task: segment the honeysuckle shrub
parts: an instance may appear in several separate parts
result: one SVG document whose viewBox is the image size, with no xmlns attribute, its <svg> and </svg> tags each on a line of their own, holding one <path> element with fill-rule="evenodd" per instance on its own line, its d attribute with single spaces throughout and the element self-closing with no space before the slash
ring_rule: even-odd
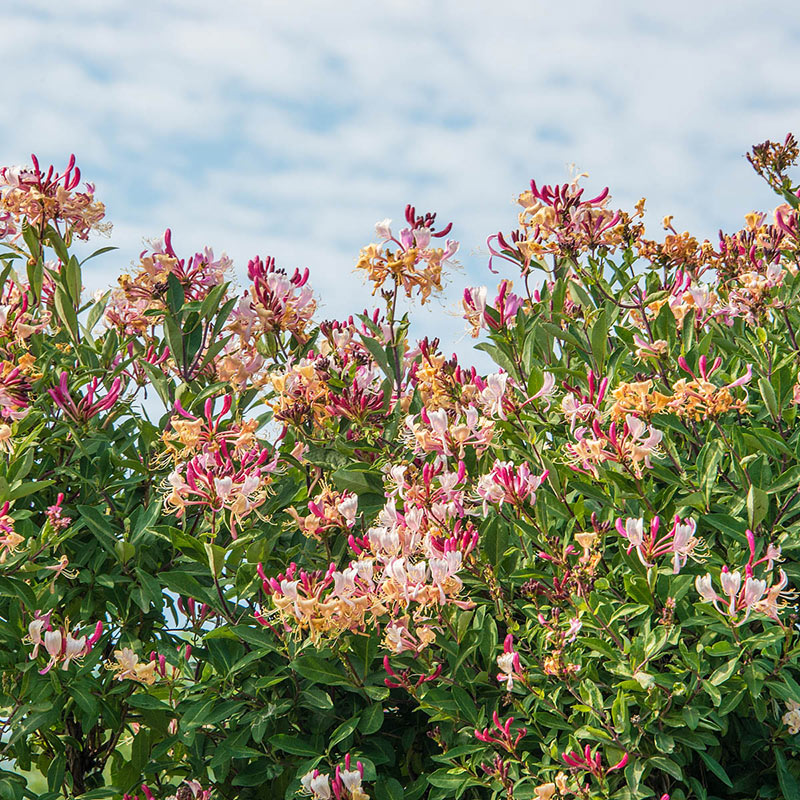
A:
<svg viewBox="0 0 800 800">
<path fill-rule="evenodd" d="M 71 159 L 64 173 L 33 166 L 0 170 L 0 225 L 3 243 L 0 309 L 0 797 L 5 798 L 315 798 L 319 799 L 572 798 L 791 798 L 800 796 L 800 670 L 796 605 L 800 520 L 800 360 L 799 193 L 791 175 L 799 150 L 793 137 L 753 148 L 749 160 L 780 196 L 774 213 L 750 212 L 742 229 L 702 243 L 664 220 L 664 235 L 646 237 L 642 202 L 629 212 L 614 210 L 607 189 L 590 199 L 576 181 L 522 192 L 516 228 L 488 237 L 493 287 L 467 287 L 462 312 L 488 371 L 446 356 L 436 338 L 410 339 L 408 310 L 438 294 L 458 247 L 435 217 L 408 207 L 399 225 L 381 221 L 356 267 L 373 285 L 377 308 L 342 320 L 319 321 L 307 271 L 283 272 L 270 257 L 250 260 L 247 286 L 237 289 L 228 257 L 184 253 L 169 232 L 148 247 L 114 289 L 87 298 L 74 244 L 104 229 L 104 208 Z"/>
</svg>

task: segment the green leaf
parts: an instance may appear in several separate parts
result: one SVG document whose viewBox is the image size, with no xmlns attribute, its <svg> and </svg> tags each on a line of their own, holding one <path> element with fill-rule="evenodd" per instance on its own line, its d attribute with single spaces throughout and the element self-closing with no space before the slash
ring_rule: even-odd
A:
<svg viewBox="0 0 800 800">
<path fill-rule="evenodd" d="M 773 750 L 775 756 L 777 769 L 778 782 L 784 798 L 788 800 L 791 798 L 800 798 L 800 784 L 795 776 L 789 771 L 785 756 L 781 750 L 776 746 Z"/>
<path fill-rule="evenodd" d="M 160 573 L 159 576 L 164 586 L 172 591 L 204 602 L 213 607 L 219 603 L 219 598 L 213 593 L 211 589 L 204 586 L 194 577 L 185 572 L 177 570 Z"/>
<path fill-rule="evenodd" d="M 765 517 L 767 513 L 769 505 L 769 498 L 766 492 L 751 484 L 747 497 L 748 522 L 751 529 L 755 530 Z"/>
<path fill-rule="evenodd" d="M 779 410 L 776 396 L 773 388 L 769 381 L 762 376 L 758 381 L 759 390 L 762 398 L 770 414 L 775 421 L 779 418 Z"/>
<path fill-rule="evenodd" d="M 61 788 L 66 768 L 66 755 L 62 752 L 57 755 L 51 762 L 47 771 L 47 777 L 48 789 L 53 792 L 57 791 Z"/>
<path fill-rule="evenodd" d="M 58 315 L 61 321 L 68 332 L 73 342 L 78 342 L 79 334 L 79 329 L 77 315 L 71 299 L 67 295 L 65 291 L 61 286 L 57 286 L 54 296 L 55 308 Z"/>
<path fill-rule="evenodd" d="M 734 659 L 730 659 L 727 663 L 716 669 L 709 679 L 710 683 L 715 686 L 719 686 L 727 681 L 731 677 L 738 667 L 738 658 Z"/>
<path fill-rule="evenodd" d="M 81 522 L 85 523 L 101 544 L 110 554 L 114 555 L 115 551 L 114 546 L 117 540 L 112 523 L 112 518 L 102 513 L 99 508 L 85 505 L 78 505 L 77 509 L 80 515 Z"/>
<path fill-rule="evenodd" d="M 91 259 L 92 259 L 108 252 L 114 251 L 120 248 L 113 246 L 105 246 L 98 249 L 92 253 L 80 262 L 82 266 Z"/>
<path fill-rule="evenodd" d="M 362 335 L 362 343 L 372 356 L 375 361 L 384 373 L 390 380 L 395 381 L 394 369 L 390 366 L 388 350 L 375 339 L 367 335 Z"/>
<path fill-rule="evenodd" d="M 17 481 L 12 485 L 7 493 L 6 499 L 11 500 L 15 500 L 40 491 L 56 483 L 52 480 L 43 480 L 39 481 Z"/>
<path fill-rule="evenodd" d="M 360 719 L 360 715 L 355 715 L 338 726 L 328 737 L 328 748 L 331 749 L 336 745 L 343 741 L 353 733 L 358 725 Z"/>
<path fill-rule="evenodd" d="M 310 655 L 304 655 L 291 662 L 291 668 L 304 678 L 323 685 L 351 685 L 351 681 L 346 677 L 343 670 L 338 666 L 318 656 Z"/>
<path fill-rule="evenodd" d="M 361 733 L 368 735 L 376 732 L 381 729 L 384 719 L 384 711 L 381 703 L 373 703 L 362 712 L 359 723 L 358 728 Z"/>
<path fill-rule="evenodd" d="M 592 327 L 591 336 L 592 352 L 599 370 L 603 370 L 607 352 L 609 325 L 608 319 L 604 310 L 598 316 Z"/>
<path fill-rule="evenodd" d="M 705 764 L 717 778 L 730 788 L 732 789 L 733 785 L 727 773 L 717 760 L 703 750 L 697 750 L 698 753 Z"/>
<path fill-rule="evenodd" d="M 499 517 L 495 516 L 484 530 L 481 540 L 481 546 L 483 551 L 491 564 L 496 567 L 500 564 L 508 548 L 509 536 L 508 525 Z"/>
<path fill-rule="evenodd" d="M 0 577 L 0 595 L 6 596 L 15 597 L 21 601 L 28 611 L 33 611 L 38 608 L 37 600 L 33 591 L 27 583 L 16 578 L 10 577 Z"/>
<path fill-rule="evenodd" d="M 428 783 L 438 788 L 453 789 L 460 788 L 465 782 L 470 780 L 469 774 L 462 768 L 457 768 L 452 771 L 448 769 L 441 769 L 428 776 Z"/>
<path fill-rule="evenodd" d="M 224 548 L 209 542 L 205 542 L 205 550 L 208 557 L 208 563 L 212 574 L 218 578 L 222 573 L 225 562 L 225 552 Z"/>
<path fill-rule="evenodd" d="M 376 784 L 375 789 L 376 800 L 404 800 L 404 791 L 402 785 L 394 778 L 380 778 Z"/>
<path fill-rule="evenodd" d="M 719 481 L 719 469 L 725 450 L 724 443 L 718 439 L 712 439 L 703 446 L 698 458 L 697 473 L 701 490 L 705 499 L 706 508 L 708 508 L 712 491 Z"/>
<path fill-rule="evenodd" d="M 155 524 L 159 517 L 161 510 L 161 500 L 151 501 L 147 508 L 142 508 L 136 520 L 136 524 L 129 540 L 135 544 Z"/>
<path fill-rule="evenodd" d="M 270 738 L 269 742 L 275 748 L 294 755 L 309 757 L 314 757 L 319 755 L 316 749 L 309 744 L 307 738 L 285 734 L 276 734 Z"/>
<path fill-rule="evenodd" d="M 683 780 L 683 770 L 676 762 L 664 756 L 651 756 L 648 763 L 653 767 L 667 773 L 677 780 Z"/>
<path fill-rule="evenodd" d="M 133 694 L 128 698 L 127 702 L 131 707 L 145 710 L 160 711 L 172 713 L 173 708 L 163 701 L 151 695 L 142 692 L 138 692 Z"/>
<path fill-rule="evenodd" d="M 380 476 L 369 467 L 365 465 L 361 468 L 357 467 L 341 468 L 332 473 L 331 478 L 338 489 L 350 491 L 359 494 L 367 493 L 383 495 L 384 491 L 383 481 Z"/>
</svg>

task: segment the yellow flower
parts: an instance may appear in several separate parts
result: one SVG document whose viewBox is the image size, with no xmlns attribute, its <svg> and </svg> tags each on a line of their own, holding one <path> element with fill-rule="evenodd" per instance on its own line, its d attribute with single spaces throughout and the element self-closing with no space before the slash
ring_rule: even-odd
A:
<svg viewBox="0 0 800 800">
<path fill-rule="evenodd" d="M 155 683 L 156 677 L 155 672 L 156 662 L 152 661 L 145 664 L 139 662 L 136 654 L 131 648 L 124 648 L 121 650 L 115 650 L 114 653 L 117 663 L 115 664 L 108 662 L 106 667 L 116 673 L 115 677 L 119 680 L 130 679 L 147 685 L 151 685 Z"/>
</svg>

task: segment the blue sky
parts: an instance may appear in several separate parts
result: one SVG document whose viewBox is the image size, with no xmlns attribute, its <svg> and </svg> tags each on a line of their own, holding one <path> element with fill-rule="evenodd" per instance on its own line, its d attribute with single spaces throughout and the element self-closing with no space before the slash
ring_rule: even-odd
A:
<svg viewBox="0 0 800 800">
<path fill-rule="evenodd" d="M 274 255 L 284 267 L 309 266 L 325 317 L 341 316 L 371 305 L 369 290 L 352 270 L 360 246 L 372 240 L 375 220 L 400 217 L 407 201 L 454 222 L 465 272 L 453 276 L 450 290 L 428 322 L 447 343 L 456 344 L 463 327 L 454 315 L 460 286 L 496 281 L 486 270 L 485 237 L 515 224 L 513 198 L 533 178 L 546 183 L 566 180 L 571 162 L 587 173 L 590 191 L 610 185 L 616 204 L 625 208 L 646 195 L 652 234 L 665 214 L 674 213 L 676 227 L 714 238 L 717 228 L 735 229 L 747 211 L 776 205 L 742 156 L 753 143 L 800 130 L 800 3 L 780 1 L 765 5 L 743 2 L 511 2 L 323 2 L 165 0 L 124 4 L 107 0 L 5 0 L 3 14 L 6 122 L 0 131 L 0 163 L 27 163 L 30 152 L 62 165 L 71 151 L 107 206 L 119 252 L 102 258 L 85 280 L 89 289 L 111 284 L 142 248 L 142 241 L 172 227 L 177 248 L 188 253 L 206 244 L 231 255 L 242 272 L 253 254 Z"/>
</svg>

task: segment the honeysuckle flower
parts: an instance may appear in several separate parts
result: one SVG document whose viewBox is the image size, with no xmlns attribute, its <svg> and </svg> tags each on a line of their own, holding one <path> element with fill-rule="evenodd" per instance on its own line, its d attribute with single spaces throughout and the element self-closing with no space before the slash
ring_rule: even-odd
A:
<svg viewBox="0 0 800 800">
<path fill-rule="evenodd" d="M 627 444 L 627 452 L 635 468 L 642 461 L 646 467 L 651 468 L 651 459 L 663 436 L 662 432 L 651 427 L 649 430 L 643 421 L 629 414 L 626 418 L 626 427 L 630 435 L 630 440 L 622 443 Z"/>
<path fill-rule="evenodd" d="M 13 451 L 13 439 L 12 441 L 13 431 L 10 425 L 4 423 L 0 423 L 0 452 L 4 452 L 9 453 Z"/>
<path fill-rule="evenodd" d="M 6 420 L 17 421 L 22 419 L 27 415 L 29 407 L 29 395 L 31 387 L 30 383 L 21 368 L 5 360 L 0 366 L 0 416 Z"/>
<path fill-rule="evenodd" d="M 109 670 L 113 671 L 117 680 L 123 680 L 128 679 L 148 685 L 155 683 L 157 662 L 153 661 L 146 663 L 140 663 L 137 654 L 130 647 L 114 650 L 115 663 L 109 662 L 105 665 Z"/>
<path fill-rule="evenodd" d="M 689 557 L 699 560 L 702 543 L 695 537 L 696 523 L 693 519 L 680 520 L 676 515 L 671 530 L 659 538 L 660 517 L 656 516 L 652 519 L 647 537 L 644 532 L 644 520 L 629 518 L 624 522 L 620 517 L 615 524 L 619 534 L 629 541 L 628 553 L 635 549 L 642 564 L 647 567 L 652 567 L 657 558 L 666 554 L 672 554 L 673 574 L 678 574 L 686 564 Z"/>
<path fill-rule="evenodd" d="M 376 235 L 383 240 L 392 240 L 391 219 L 386 218 L 386 219 L 376 223 L 375 226 Z"/>
<path fill-rule="evenodd" d="M 794 735 L 800 732 L 800 702 L 794 699 L 790 699 L 786 701 L 786 712 L 781 719 L 784 725 L 786 725 L 790 735 Z"/>
<path fill-rule="evenodd" d="M 316 302 L 313 297 L 313 293 L 308 285 L 309 270 L 296 270 L 291 278 L 283 271 L 276 267 L 274 258 L 268 257 L 265 261 L 257 257 L 248 263 L 248 275 L 253 282 L 251 289 L 252 307 L 264 330 L 268 332 L 277 332 L 288 331 L 302 340 L 306 328 L 316 309 Z"/>
<path fill-rule="evenodd" d="M 780 598 L 791 598 L 795 596 L 794 591 L 787 590 L 788 582 L 788 577 L 782 568 L 779 572 L 779 581 L 768 588 L 765 585 L 766 596 L 756 601 L 754 607 L 758 611 L 775 620 L 779 620 L 779 612 L 782 607 L 786 605 Z"/>
<path fill-rule="evenodd" d="M 667 352 L 668 346 L 667 341 L 661 339 L 650 342 L 644 339 L 637 334 L 633 334 L 633 339 L 636 346 L 635 354 L 638 360 L 644 361 L 648 358 L 660 358 Z"/>
<path fill-rule="evenodd" d="M 48 507 L 45 512 L 52 527 L 56 530 L 61 530 L 69 526 L 71 522 L 71 518 L 63 515 L 63 510 L 62 505 L 65 495 L 61 491 L 57 496 L 56 503 Z"/>
<path fill-rule="evenodd" d="M 515 677 L 520 676 L 522 672 L 520 660 L 518 652 L 514 649 L 513 642 L 513 634 L 508 634 L 504 641 L 504 645 L 503 654 L 497 657 L 496 662 L 500 671 L 497 675 L 497 679 L 501 684 L 505 684 L 507 691 L 512 691 Z"/>
<path fill-rule="evenodd" d="M 565 632 L 565 642 L 574 642 L 577 638 L 578 634 L 582 628 L 582 621 L 577 617 L 573 617 L 570 621 L 569 629 Z"/>
<path fill-rule="evenodd" d="M 581 561 L 587 561 L 590 557 L 591 551 L 599 537 L 596 531 L 586 531 L 576 533 L 574 538 L 582 549 L 583 553 L 581 557 Z"/>
<path fill-rule="evenodd" d="M 614 771 L 623 769 L 628 762 L 628 754 L 624 753 L 622 757 L 618 762 L 611 766 L 604 768 L 599 750 L 593 754 L 589 745 L 586 745 L 582 753 L 571 752 L 562 754 L 562 760 L 574 770 L 584 770 L 589 772 L 595 777 L 599 779 L 603 779 L 610 773 Z"/>
<path fill-rule="evenodd" d="M 506 416 L 503 406 L 506 394 L 506 390 L 508 379 L 508 374 L 502 372 L 490 374 L 486 378 L 486 385 L 480 394 L 480 398 L 481 408 L 487 415 L 505 420 Z"/>
<path fill-rule="evenodd" d="M 481 329 L 490 327 L 486 316 L 487 300 L 487 296 L 488 290 L 486 286 L 470 287 L 464 290 L 462 302 L 464 319 L 469 323 L 472 337 L 477 339 Z"/>
<path fill-rule="evenodd" d="M 406 209 L 405 216 L 409 227 L 401 229 L 396 239 L 392 234 L 387 221 L 376 224 L 376 233 L 386 246 L 372 244 L 362 249 L 357 268 L 365 271 L 374 286 L 373 294 L 378 291 L 390 277 L 410 297 L 418 290 L 422 303 L 426 302 L 431 293 L 442 289 L 442 267 L 449 264 L 458 249 L 458 243 L 448 239 L 444 248 L 432 247 L 433 239 L 440 239 L 450 232 L 452 224 L 439 231 L 434 229 L 436 214 L 417 215 L 416 210 L 410 204 Z M 398 246 L 395 250 L 388 249 L 389 242 Z"/>
<path fill-rule="evenodd" d="M 551 403 L 550 399 L 555 391 L 555 375 L 546 371 L 543 375 L 543 382 L 541 388 L 535 393 L 529 397 L 527 402 L 543 398 L 545 410 L 549 410 Z"/>
<path fill-rule="evenodd" d="M 320 800 L 328 800 L 331 796 L 331 791 L 329 783 L 329 777 L 326 775 L 318 775 L 311 779 L 309 787 L 311 792 L 314 797 L 320 798 Z"/>
<path fill-rule="evenodd" d="M 209 399 L 204 406 L 205 419 L 194 417 L 180 407 L 175 408 L 183 419 L 177 418 L 172 422 L 173 432 L 167 431 L 163 436 L 169 454 L 174 460 L 174 468 L 165 481 L 167 491 L 165 506 L 181 517 L 189 506 L 205 507 L 215 514 L 224 511 L 229 512 L 231 537 L 237 539 L 237 525 L 266 500 L 266 489 L 272 480 L 271 473 L 277 468 L 277 453 L 270 460 L 270 450 L 260 445 L 254 434 L 255 426 L 250 423 L 222 423 L 223 418 L 231 408 L 232 398 L 227 394 L 223 399 L 222 412 L 215 416 L 213 399 Z"/>
<path fill-rule="evenodd" d="M 492 718 L 494 725 L 494 729 L 486 728 L 482 731 L 475 729 L 473 734 L 476 739 L 483 742 L 497 744 L 501 746 L 513 755 L 522 738 L 527 734 L 527 728 L 523 727 L 516 731 L 516 736 L 512 735 L 511 727 L 514 721 L 514 717 L 509 717 L 503 722 L 500 718 L 497 711 L 494 711 Z"/>
<path fill-rule="evenodd" d="M 62 222 L 73 235 L 80 239 L 86 240 L 92 230 L 107 234 L 111 224 L 103 222 L 105 206 L 94 198 L 95 186 L 86 182 L 83 192 L 78 190 L 81 176 L 80 168 L 76 167 L 74 154 L 70 157 L 66 170 L 59 175 L 51 165 L 47 170 L 41 169 L 37 157 L 31 155 L 33 167 L 3 167 L 0 171 L 0 206 L 3 211 L 3 235 L 16 235 L 24 218 L 30 226 L 43 229 L 50 222 L 58 228 Z"/>
<path fill-rule="evenodd" d="M 42 636 L 43 631 L 47 631 L 51 630 L 50 619 L 51 611 L 43 615 L 37 610 L 33 619 L 28 626 L 28 634 L 22 642 L 35 645 L 29 657 L 31 661 L 37 658 L 40 646 L 44 643 Z"/>
<path fill-rule="evenodd" d="M 536 476 L 532 473 L 528 464 L 524 463 L 518 466 L 511 461 L 503 462 L 496 459 L 490 473 L 480 476 L 477 485 L 477 494 L 482 499 L 484 517 L 488 512 L 489 504 L 501 506 L 505 503 L 520 506 L 525 503 L 534 503 L 536 499 L 536 492 L 541 486 L 548 475 L 547 471 Z"/>
<path fill-rule="evenodd" d="M 772 583 L 768 575 L 758 579 L 754 575 L 754 569 L 766 563 L 765 572 L 771 572 L 773 563 L 780 555 L 779 549 L 769 545 L 764 556 L 756 561 L 755 555 L 756 547 L 755 536 L 751 530 L 747 530 L 746 535 L 751 555 L 744 567 L 744 575 L 740 570 L 732 571 L 726 565 L 722 567 L 719 580 L 722 592 L 721 596 L 714 590 L 711 573 L 696 578 L 695 586 L 702 602 L 710 602 L 716 610 L 735 620 L 737 626 L 745 623 L 754 611 L 779 621 L 779 611 L 785 604 L 781 598 L 794 598 L 795 592 L 787 589 L 788 577 L 784 571 L 780 570 L 777 582 Z"/>
<path fill-rule="evenodd" d="M 363 764 L 358 760 L 355 765 L 355 769 L 351 769 L 351 755 L 347 754 L 344 760 L 344 769 L 337 764 L 332 780 L 329 774 L 322 773 L 317 769 L 312 770 L 304 775 L 300 780 L 301 788 L 299 792 L 310 796 L 315 800 L 360 800 L 370 800 L 362 788 L 363 772 Z"/>
<path fill-rule="evenodd" d="M 721 599 L 713 588 L 711 575 L 708 573 L 704 575 L 696 577 L 695 584 L 696 589 L 701 598 L 705 602 L 709 602 L 718 608 L 717 604 Z"/>
<path fill-rule="evenodd" d="M 6 562 L 8 555 L 14 555 L 18 548 L 25 542 L 25 538 L 15 531 L 15 521 L 8 513 L 10 509 L 10 502 L 6 501 L 0 509 L 0 565 Z"/>
<path fill-rule="evenodd" d="M 113 408 L 119 399 L 123 389 L 121 377 L 117 377 L 112 382 L 111 387 L 102 399 L 94 399 L 101 381 L 96 377 L 91 380 L 87 388 L 85 396 L 76 404 L 71 395 L 68 386 L 68 375 L 66 371 L 62 371 L 57 388 L 48 389 L 48 393 L 59 408 L 75 422 L 84 423 L 103 411 L 107 411 Z"/>
<path fill-rule="evenodd" d="M 83 636 L 76 638 L 70 633 L 67 633 L 64 648 L 64 655 L 62 665 L 62 670 L 66 671 L 68 669 L 70 662 L 74 659 L 80 658 L 85 652 L 87 643 L 87 636 Z"/>
<path fill-rule="evenodd" d="M 72 661 L 79 660 L 88 653 L 101 637 L 103 629 L 102 621 L 97 623 L 91 636 L 79 635 L 77 630 L 71 630 L 68 618 L 60 628 L 53 628 L 50 619 L 51 612 L 41 616 L 37 611 L 33 621 L 28 626 L 28 636 L 23 640 L 34 645 L 31 659 L 36 659 L 41 643 L 49 656 L 49 661 L 43 669 L 39 670 L 40 674 L 46 674 L 61 661 L 63 670 L 67 670 Z"/>
<path fill-rule="evenodd" d="M 585 394 L 577 388 L 567 385 L 568 393 L 563 399 L 561 405 L 562 413 L 570 423 L 570 428 L 574 430 L 578 421 L 589 423 L 599 420 L 602 415 L 600 409 L 608 388 L 609 382 L 607 377 L 602 378 L 598 384 L 596 375 L 591 369 L 587 374 L 588 393 Z"/>
<path fill-rule="evenodd" d="M 552 800 L 556 792 L 557 788 L 555 783 L 549 783 L 545 784 L 542 784 L 534 788 L 536 800 Z"/>
<path fill-rule="evenodd" d="M 50 658 L 46 666 L 38 672 L 43 675 L 50 671 L 56 664 L 62 654 L 63 637 L 60 629 L 46 631 L 44 635 L 44 646 L 46 651 Z"/>
<path fill-rule="evenodd" d="M 291 507 L 287 511 L 293 518 L 300 528 L 304 535 L 318 539 L 322 539 L 330 531 L 339 530 L 343 527 L 350 529 L 354 527 L 358 504 L 358 497 L 347 492 L 340 493 L 326 487 L 308 503 L 309 514 L 304 516 Z"/>
</svg>

